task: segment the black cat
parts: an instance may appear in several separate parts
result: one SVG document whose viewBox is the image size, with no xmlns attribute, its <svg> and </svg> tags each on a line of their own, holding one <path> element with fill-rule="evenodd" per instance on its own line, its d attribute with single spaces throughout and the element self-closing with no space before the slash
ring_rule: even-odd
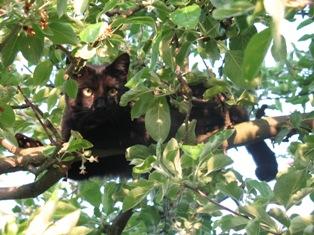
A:
<svg viewBox="0 0 314 235">
<path fill-rule="evenodd" d="M 100 66 L 86 65 L 73 77 L 77 82 L 79 88 L 76 100 L 66 97 L 66 102 L 67 106 L 64 115 L 62 125 L 62 134 L 65 141 L 69 139 L 71 130 L 79 131 L 83 137 L 93 143 L 95 148 L 110 149 L 116 148 L 124 150 L 128 147 L 135 144 L 149 144 L 151 141 L 145 130 L 144 123 L 142 119 L 131 120 L 129 106 L 123 107 L 119 105 L 120 98 L 126 91 L 125 85 L 127 78 L 130 60 L 128 54 L 121 54 L 112 64 L 105 66 Z M 131 176 L 132 167 L 126 159 L 124 155 L 119 154 L 100 158 L 100 163 L 86 163 L 87 171 L 87 175 L 79 174 L 79 162 L 73 163 L 68 173 L 68 177 L 73 179 L 80 180 L 93 176 Z M 197 135 L 201 134 L 224 127 L 225 123 L 225 118 L 217 101 L 211 101 L 203 103 L 193 104 L 190 117 L 192 119 L 197 119 L 196 132 Z M 247 146 L 248 151 L 251 153 L 257 166 L 256 173 L 258 179 L 268 181 L 274 179 L 277 173 L 277 162 L 274 154 L 265 143 L 262 141 Z M 246 111 L 238 106 L 234 106 L 229 109 L 231 122 L 236 123 L 247 121 L 248 117 Z M 185 116 L 172 107 L 171 112 L 172 124 L 169 136 L 174 136 L 177 129 L 183 121 Z M 205 88 L 199 87 L 192 88 L 194 95 Z"/>
</svg>

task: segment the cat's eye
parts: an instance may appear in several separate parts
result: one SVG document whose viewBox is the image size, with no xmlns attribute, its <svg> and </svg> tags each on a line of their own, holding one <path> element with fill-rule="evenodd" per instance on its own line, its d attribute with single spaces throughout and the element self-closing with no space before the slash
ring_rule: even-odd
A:
<svg viewBox="0 0 314 235">
<path fill-rule="evenodd" d="M 108 93 L 110 96 L 116 96 L 118 92 L 118 90 L 114 88 L 113 88 L 109 90 Z"/>
<path fill-rule="evenodd" d="M 87 97 L 90 97 L 93 93 L 93 91 L 89 88 L 84 88 L 82 91 L 83 95 Z"/>
</svg>

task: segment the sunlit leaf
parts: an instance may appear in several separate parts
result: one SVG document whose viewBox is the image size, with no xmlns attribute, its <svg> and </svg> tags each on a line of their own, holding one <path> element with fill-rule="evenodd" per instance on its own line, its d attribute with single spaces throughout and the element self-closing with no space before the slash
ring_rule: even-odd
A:
<svg viewBox="0 0 314 235">
<path fill-rule="evenodd" d="M 155 26 L 155 21 L 152 17 L 148 16 L 130 16 L 132 17 L 123 18 L 119 18 L 112 23 L 111 26 L 112 27 L 116 27 L 122 24 L 132 24 L 147 25 L 153 27 Z"/>
<path fill-rule="evenodd" d="M 147 112 L 145 116 L 145 126 L 148 133 L 155 141 L 159 141 L 160 140 L 164 141 L 167 137 L 170 130 L 170 112 L 168 104 L 166 99 L 163 97 L 164 98 L 159 98 L 155 103 Z"/>
<path fill-rule="evenodd" d="M 297 234 L 304 231 L 308 226 L 312 225 L 311 229 L 309 232 L 311 233 L 301 233 L 304 234 L 312 234 L 314 231 L 314 226 L 313 228 L 314 220 L 314 215 L 301 215 L 303 216 L 298 216 L 294 217 L 291 221 L 291 223 L 289 227 L 289 232 L 292 234 Z"/>
<path fill-rule="evenodd" d="M 11 32 L 5 39 L 3 42 L 3 45 L 1 45 L 0 50 L 1 54 L 1 58 L 2 62 L 5 66 L 9 66 L 14 60 L 18 51 L 19 44 L 18 35 L 20 28 L 19 26 L 16 26 Z"/>
<path fill-rule="evenodd" d="M 93 42 L 98 39 L 98 38 L 100 35 L 105 33 L 105 29 L 107 26 L 108 25 L 103 22 L 101 22 L 99 23 L 87 25 L 80 33 L 79 36 L 81 40 L 88 43 Z"/>
<path fill-rule="evenodd" d="M 67 0 L 57 0 L 57 13 L 60 18 L 62 16 L 66 13 L 67 9 Z"/>
<path fill-rule="evenodd" d="M 244 52 L 243 63 L 242 62 L 243 78 L 248 82 L 252 80 L 258 72 L 261 65 L 268 50 L 271 40 L 272 37 L 270 28 L 268 28 L 254 35 L 250 40 Z"/>
<path fill-rule="evenodd" d="M 69 234 L 70 232 L 75 226 L 78 222 L 80 215 L 80 210 L 76 210 L 76 211 L 70 213 L 65 216 L 59 220 L 58 220 L 53 224 L 43 233 L 42 233 L 43 235 L 62 234 Z"/>
<path fill-rule="evenodd" d="M 40 59 L 41 58 L 44 46 L 44 39 L 43 37 L 33 36 L 28 36 L 24 34 L 21 34 L 19 38 L 19 46 L 22 53 L 25 59 L 29 61 L 29 63 L 33 64 L 37 64 Z"/>
<path fill-rule="evenodd" d="M 207 169 L 208 173 L 219 170 L 233 163 L 232 159 L 228 157 L 227 156 L 222 154 L 217 154 L 219 155 L 215 155 L 210 158 L 209 159 L 207 162 Z"/>
<path fill-rule="evenodd" d="M 81 183 L 79 186 L 80 193 L 82 197 L 83 198 L 88 202 L 95 207 L 99 207 L 101 200 L 100 183 L 97 183 L 97 181 L 83 181 L 85 182 L 81 182 Z M 98 163 L 93 163 L 96 164 Z"/>
<path fill-rule="evenodd" d="M 74 31 L 72 27 L 69 23 L 53 22 L 49 24 L 49 28 L 52 32 L 54 34 L 50 36 L 47 36 L 56 44 L 62 44 L 66 43 L 73 44 L 77 44 L 78 42 L 77 34 Z"/>
<path fill-rule="evenodd" d="M 226 52 L 225 63 L 224 70 L 224 74 L 230 78 L 233 82 L 239 85 L 241 84 L 241 80 L 243 75 L 242 67 L 243 55 L 243 51 L 237 50 L 230 50 Z"/>
<path fill-rule="evenodd" d="M 213 17 L 216 19 L 223 19 L 231 17 L 238 16 L 245 14 L 248 12 L 253 10 L 254 9 L 254 5 L 247 1 L 229 1 L 229 2 L 219 7 L 213 11 Z"/>
<path fill-rule="evenodd" d="M 128 193 L 123 202 L 123 210 L 125 211 L 134 207 L 139 203 L 145 199 L 146 197 L 153 188 L 154 184 L 153 182 L 145 180 L 141 180 L 134 185 L 133 189 Z"/>
<path fill-rule="evenodd" d="M 220 226 L 223 231 L 227 231 L 231 229 L 238 230 L 242 229 L 247 225 L 248 221 L 249 220 L 245 218 L 240 216 L 227 215 L 225 216 L 224 216 L 218 221 L 217 222 Z"/>
<path fill-rule="evenodd" d="M 15 118 L 15 114 L 12 108 L 8 105 L 0 102 L 0 124 L 1 126 L 6 128 L 10 127 L 14 124 Z"/>
<path fill-rule="evenodd" d="M 66 80 L 63 84 L 63 88 L 65 92 L 69 97 L 73 99 L 76 98 L 78 90 L 78 86 L 76 82 L 72 79 L 70 79 Z"/>
<path fill-rule="evenodd" d="M 196 4 L 192 4 L 192 5 L 181 8 L 179 8 L 172 13 L 170 14 L 170 18 L 176 25 L 189 29 L 194 29 L 198 23 L 201 12 L 201 11 L 200 7 Z"/>
<path fill-rule="evenodd" d="M 36 67 L 34 71 L 33 78 L 33 84 L 36 85 L 42 85 L 46 84 L 49 79 L 50 75 L 52 71 L 53 66 L 51 62 L 49 61 L 44 61 L 40 63 L 39 63 Z"/>
<path fill-rule="evenodd" d="M 279 177 L 278 178 L 276 183 L 274 187 L 274 192 L 275 200 L 279 203 L 287 207 L 287 210 L 291 205 L 292 207 L 293 199 L 300 189 L 305 186 L 307 175 L 305 171 L 303 170 L 292 170 L 284 174 Z"/>
</svg>

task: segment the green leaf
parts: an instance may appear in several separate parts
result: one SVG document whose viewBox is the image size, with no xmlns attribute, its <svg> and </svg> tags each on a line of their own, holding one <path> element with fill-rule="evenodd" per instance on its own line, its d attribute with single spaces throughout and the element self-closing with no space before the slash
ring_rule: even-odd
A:
<svg viewBox="0 0 314 235">
<path fill-rule="evenodd" d="M 12 127 L 15 121 L 15 114 L 13 110 L 9 105 L 2 103 L 0 103 L 0 126 L 4 128 Z"/>
<path fill-rule="evenodd" d="M 223 154 L 219 154 L 211 157 L 207 162 L 207 169 L 208 173 L 212 173 L 213 172 L 221 169 L 233 163 L 232 159 L 227 156 Z"/>
<path fill-rule="evenodd" d="M 269 199 L 273 197 L 273 192 L 272 190 L 266 182 L 254 180 L 249 179 L 245 181 L 247 185 L 248 191 L 252 191 L 252 189 L 256 189 L 260 194 L 260 196 L 264 198 Z"/>
<path fill-rule="evenodd" d="M 305 234 L 303 233 L 302 233 L 307 227 L 314 224 L 314 215 L 301 215 L 303 216 L 298 216 L 294 217 L 291 221 L 291 223 L 289 227 L 289 232 L 292 234 L 298 234 L 300 233 Z M 307 233 L 309 234 L 313 234 L 314 230 L 313 227 L 311 233 Z"/>
<path fill-rule="evenodd" d="M 43 234 L 46 229 L 51 223 L 52 218 L 56 210 L 59 199 L 57 195 L 58 195 L 58 188 L 59 190 L 58 186 L 53 192 L 50 197 L 48 201 L 43 205 L 40 207 L 39 211 L 36 211 L 32 217 L 31 221 L 28 223 L 28 227 L 27 228 L 24 232 L 26 234 Z"/>
<path fill-rule="evenodd" d="M 67 234 L 70 235 L 78 235 L 76 234 L 84 235 L 91 234 L 93 230 L 93 229 L 90 228 L 86 226 L 76 226 L 72 228 L 71 231 Z"/>
<path fill-rule="evenodd" d="M 57 0 L 57 13 L 60 18 L 62 16 L 66 13 L 67 9 L 67 0 Z"/>
<path fill-rule="evenodd" d="M 87 140 L 83 139 L 80 133 L 75 131 L 71 130 L 71 136 L 69 140 L 67 148 L 67 152 L 72 152 L 79 151 L 79 150 L 91 148 L 94 145 Z"/>
<path fill-rule="evenodd" d="M 170 171 L 172 174 L 173 175 L 181 179 L 182 175 L 181 161 L 180 154 L 179 145 L 176 139 L 172 138 L 171 138 L 168 142 L 166 146 L 162 155 L 161 161 L 163 166 L 167 168 L 167 171 Z"/>
<path fill-rule="evenodd" d="M 146 198 L 146 197 L 154 187 L 154 183 L 150 181 L 146 180 L 142 180 L 137 182 L 136 182 L 132 190 L 129 192 L 128 193 L 124 199 L 123 204 L 123 211 L 129 210 L 130 209 L 134 207 Z"/>
<path fill-rule="evenodd" d="M 80 39 L 85 42 L 89 43 L 93 42 L 98 39 L 99 36 L 103 34 L 106 27 L 107 27 L 106 23 L 102 22 L 98 23 L 89 25 L 83 29 L 79 35 Z"/>
<path fill-rule="evenodd" d="M 314 39 L 312 39 L 312 40 L 309 47 L 311 55 L 312 55 L 312 58 L 314 58 Z"/>
<path fill-rule="evenodd" d="M 243 193 L 243 189 L 238 185 L 237 181 L 230 181 L 232 182 L 224 183 L 218 183 L 217 188 L 219 190 L 224 193 L 224 194 L 229 196 L 235 200 L 238 201 L 242 198 Z"/>
<path fill-rule="evenodd" d="M 28 36 L 23 33 L 22 33 L 19 38 L 19 46 L 23 56 L 30 64 L 37 64 L 41 57 L 43 51 L 44 45 L 44 38 L 39 36 Z"/>
<path fill-rule="evenodd" d="M 242 229 L 246 226 L 249 221 L 249 220 L 241 216 L 225 215 L 227 216 L 224 216 L 218 221 L 217 222 L 220 226 L 223 231 L 228 231 L 232 229 L 237 230 L 235 231 Z"/>
<path fill-rule="evenodd" d="M 102 204 L 104 208 L 104 212 L 108 215 L 114 211 L 114 207 L 115 203 L 114 202 L 114 198 L 116 193 L 119 192 L 120 187 L 118 183 L 114 182 L 107 182 L 104 188 L 104 192 L 102 195 Z"/>
<path fill-rule="evenodd" d="M 290 225 L 290 220 L 288 216 L 287 215 L 286 211 L 284 211 L 281 209 L 277 207 L 275 208 L 270 208 L 270 210 L 268 212 L 269 215 L 274 218 L 282 224 L 287 227 L 291 226 Z"/>
<path fill-rule="evenodd" d="M 246 82 L 250 82 L 255 76 L 259 70 L 262 63 L 267 52 L 272 38 L 271 30 L 272 29 L 268 28 L 254 35 L 250 40 L 244 52 L 243 64 L 242 65 L 243 76 Z"/>
<path fill-rule="evenodd" d="M 88 181 L 84 181 L 79 184 L 80 196 L 88 202 L 95 207 L 99 207 L 99 204 L 100 206 L 102 195 L 101 197 L 100 186 L 101 186 L 99 181 L 96 181 L 90 180 Z M 96 162 L 95 164 L 97 164 Z"/>
<path fill-rule="evenodd" d="M 310 39 L 314 39 L 314 34 L 307 34 L 303 35 L 301 38 L 300 37 L 298 41 L 304 41 Z"/>
<path fill-rule="evenodd" d="M 200 52 L 201 57 L 205 58 L 209 58 L 212 64 L 214 64 L 215 61 L 219 60 L 221 55 L 220 56 L 220 51 L 216 40 L 211 39 L 203 42 L 199 42 L 200 46 L 198 49 L 199 54 Z"/>
<path fill-rule="evenodd" d="M 309 18 L 303 21 L 297 26 L 297 30 L 298 30 L 314 22 L 313 18 Z"/>
<path fill-rule="evenodd" d="M 294 200 L 294 198 L 299 191 L 300 190 L 304 187 L 305 187 L 307 178 L 308 178 L 308 174 L 303 170 L 297 170 L 291 169 L 286 173 L 284 174 L 279 176 L 276 183 L 274 187 L 274 195 L 276 202 L 280 203 L 286 207 L 286 209 L 290 208 L 293 204 Z"/>
<path fill-rule="evenodd" d="M 159 53 L 165 65 L 170 67 L 170 69 L 173 69 L 174 67 L 174 61 L 173 50 L 171 46 L 171 42 L 173 39 L 174 32 L 170 30 L 169 31 L 165 31 L 165 32 L 162 36 L 159 47 Z"/>
<path fill-rule="evenodd" d="M 152 166 L 153 168 L 153 163 L 157 162 L 156 161 L 156 157 L 151 155 L 151 156 L 146 157 L 145 160 L 140 159 L 136 159 L 132 160 L 130 164 L 135 165 L 133 168 L 133 172 L 137 174 L 142 174 L 151 172 Z"/>
<path fill-rule="evenodd" d="M 217 86 L 214 86 L 210 88 L 206 89 L 206 90 L 203 95 L 204 99 L 210 100 L 220 93 L 222 93 L 226 91 L 227 87 L 225 86 L 215 85 Z"/>
<path fill-rule="evenodd" d="M 145 126 L 148 133 L 156 142 L 159 141 L 164 141 L 167 137 L 169 133 L 170 130 L 171 120 L 169 107 L 167 101 L 165 97 L 162 97 L 157 99 L 155 103 L 147 112 L 145 116 Z"/>
<path fill-rule="evenodd" d="M 242 67 L 243 55 L 243 51 L 237 50 L 230 50 L 226 52 L 225 60 L 224 73 L 224 74 L 230 78 L 235 84 L 240 85 L 241 85 L 242 82 L 241 81 L 243 75 Z"/>
<path fill-rule="evenodd" d="M 97 18 L 98 20 L 100 16 L 101 17 L 103 13 L 107 13 L 106 12 L 111 10 L 112 9 L 117 5 L 119 4 L 119 2 L 115 0 L 107 0 L 100 13 L 98 14 Z"/>
<path fill-rule="evenodd" d="M 255 218 L 261 222 L 265 223 L 266 225 L 274 230 L 278 229 L 277 228 L 277 226 L 274 220 L 270 217 L 266 211 L 265 207 L 257 203 L 255 204 L 251 204 L 241 207 L 240 210 L 244 212 L 254 216 Z"/>
<path fill-rule="evenodd" d="M 129 160 L 140 158 L 138 159 L 144 159 L 151 155 L 152 155 L 152 153 L 150 149 L 146 146 L 142 145 L 134 145 L 128 148 L 127 147 L 126 154 L 126 159 Z"/>
<path fill-rule="evenodd" d="M 2 62 L 4 66 L 9 66 L 14 60 L 18 51 L 19 45 L 18 35 L 20 30 L 20 26 L 15 26 L 15 27 L 11 32 L 4 40 L 0 48 L 1 48 L 1 56 Z"/>
<path fill-rule="evenodd" d="M 44 85 L 49 79 L 50 75 L 52 71 L 53 66 L 51 62 L 49 61 L 44 61 L 40 63 L 36 66 L 36 67 L 33 74 L 33 84 L 36 85 Z"/>
<path fill-rule="evenodd" d="M 287 56 L 287 52 L 286 41 L 283 35 L 282 37 L 282 34 L 280 40 L 279 45 L 276 45 L 275 40 L 271 48 L 271 52 L 274 59 L 279 62 L 281 61 L 284 62 L 286 60 Z"/>
<path fill-rule="evenodd" d="M 76 98 L 78 90 L 78 86 L 76 81 L 72 79 L 69 79 L 65 81 L 63 85 L 63 88 L 66 94 L 67 95 L 71 98 L 74 99 Z"/>
<path fill-rule="evenodd" d="M 51 91 L 47 99 L 48 112 L 49 110 L 50 112 L 52 108 L 54 108 L 57 102 L 60 98 L 60 97 L 56 92 L 56 88 L 54 88 L 52 92 Z"/>
<path fill-rule="evenodd" d="M 230 38 L 230 44 L 229 46 L 230 50 L 244 50 L 247 46 L 248 43 L 252 36 L 254 36 L 257 32 L 256 27 L 254 26 L 250 26 L 250 27 L 245 30 L 245 31 L 238 35 L 234 37 Z"/>
<path fill-rule="evenodd" d="M 250 11 L 254 10 L 254 5 L 247 1 L 230 1 L 222 6 L 221 6 L 213 11 L 213 17 L 216 19 L 220 20 L 231 17 L 238 16 L 248 13 Z"/>
<path fill-rule="evenodd" d="M 153 27 L 155 27 L 155 21 L 152 17 L 148 16 L 130 16 L 132 17 L 123 18 L 119 18 L 112 23 L 111 26 L 113 28 L 118 26 L 122 24 L 132 24 L 147 25 Z"/>
<path fill-rule="evenodd" d="M 131 116 L 132 120 L 136 118 L 138 118 L 146 113 L 146 111 L 150 108 L 154 101 L 154 97 L 152 93 L 144 93 L 146 94 L 142 94 L 137 101 L 136 101 L 132 107 L 131 112 Z"/>
<path fill-rule="evenodd" d="M 120 104 L 121 106 L 125 106 L 131 101 L 137 100 L 142 95 L 146 93 L 148 93 L 152 91 L 152 89 L 150 89 L 144 86 L 138 86 L 129 90 L 123 94 L 120 100 Z"/>
<path fill-rule="evenodd" d="M 74 3 L 73 5 L 75 14 L 80 15 L 82 15 L 84 13 L 88 6 L 89 2 L 89 0 L 77 0 L 72 3 Z"/>
<path fill-rule="evenodd" d="M 65 81 L 64 77 L 65 73 L 65 70 L 63 69 L 59 69 L 59 70 L 55 76 L 54 85 L 57 87 L 61 87 L 64 83 Z"/>
<path fill-rule="evenodd" d="M 50 29 L 53 34 L 54 35 L 48 35 L 47 37 L 53 41 L 53 43 L 58 44 L 68 44 L 66 43 L 72 44 L 76 44 L 78 43 L 78 39 L 77 36 L 72 27 L 69 23 L 57 22 L 53 22 L 49 24 L 48 29 Z"/>
<path fill-rule="evenodd" d="M 215 134 L 209 138 L 203 148 L 200 158 L 202 158 L 213 152 L 222 145 L 224 141 L 228 139 L 234 132 L 234 130 L 230 129 L 226 129 L 228 130 L 223 130 Z"/>
<path fill-rule="evenodd" d="M 260 235 L 261 233 L 260 223 L 256 220 L 252 220 L 251 222 L 250 220 L 245 228 L 247 233 L 247 235 Z"/>
<path fill-rule="evenodd" d="M 192 44 L 192 41 L 189 41 L 189 40 L 185 42 L 180 46 L 180 51 L 178 53 L 176 57 L 176 61 L 178 65 L 182 67 L 183 66 L 185 61 L 187 58 L 190 48 Z"/>
<path fill-rule="evenodd" d="M 196 4 L 192 4 L 192 5 L 186 7 L 180 8 L 176 10 L 170 14 L 170 18 L 176 25 L 189 29 L 194 29 L 198 23 L 201 12 L 201 11 L 200 7 Z"/>
<path fill-rule="evenodd" d="M 163 29 L 164 30 L 157 31 L 157 32 L 153 40 L 152 47 L 152 52 L 150 64 L 150 68 L 152 71 L 155 67 L 157 63 L 159 52 L 159 46 L 162 39 L 163 34 L 165 30 Z"/>
<path fill-rule="evenodd" d="M 188 126 L 186 127 L 186 123 L 182 123 L 182 124 L 178 129 L 176 134 L 175 137 L 179 142 L 184 142 L 184 144 L 195 144 L 196 142 L 196 136 L 195 132 L 196 124 L 197 123 L 195 119 L 192 120 L 187 123 Z"/>
<path fill-rule="evenodd" d="M 80 211 L 79 209 L 75 211 L 68 214 L 48 227 L 43 234 L 70 234 L 70 232 L 75 226 L 77 224 L 80 217 Z"/>
<path fill-rule="evenodd" d="M 11 143 L 16 146 L 18 146 L 18 145 L 13 128 L 10 128 L 10 125 L 9 128 L 5 128 L 5 126 L 3 127 L 1 123 L 1 120 L 0 122 L 0 137 L 7 140 Z M 0 121 L 1 119 L 1 111 L 0 113 Z M 0 105 L 0 110 L 1 108 L 1 103 Z M 13 122 L 10 123 L 10 124 L 11 125 Z"/>
<path fill-rule="evenodd" d="M 145 67 L 143 68 L 137 72 L 130 78 L 128 80 L 125 86 L 131 89 L 132 88 L 136 88 L 138 86 L 144 85 L 142 84 L 151 77 L 150 71 L 149 68 Z"/>
</svg>

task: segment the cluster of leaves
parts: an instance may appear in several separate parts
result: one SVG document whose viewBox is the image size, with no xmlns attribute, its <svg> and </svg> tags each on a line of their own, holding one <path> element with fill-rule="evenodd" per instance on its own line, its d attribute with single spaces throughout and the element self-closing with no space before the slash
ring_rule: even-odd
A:
<svg viewBox="0 0 314 235">
<path fill-rule="evenodd" d="M 183 126 L 175 138 L 165 142 L 169 131 L 171 120 L 168 101 L 184 112 L 189 110 L 189 100 L 177 95 L 182 88 L 178 76 L 183 77 L 190 84 L 206 81 L 209 88 L 204 92 L 204 99 L 210 99 L 222 91 L 230 97 L 229 103 L 256 104 L 257 98 L 251 90 L 258 88 L 268 90 L 259 98 L 268 97 L 270 92 L 284 98 L 293 103 L 305 105 L 313 91 L 313 35 L 303 36 L 303 40 L 312 40 L 310 52 L 295 51 L 287 57 L 285 39 L 279 44 L 274 43 L 276 25 L 266 13 L 261 0 L 215 1 L 160 0 L 148 1 L 125 0 L 73 1 L 62 0 L 52 1 L 39 0 L 13 1 L 0 0 L 0 52 L 1 56 L 0 73 L 0 137 L 15 143 L 14 133 L 18 132 L 27 133 L 42 141 L 47 141 L 47 135 L 32 109 L 22 107 L 26 97 L 35 105 L 44 110 L 42 118 L 50 120 L 53 125 L 59 126 L 64 106 L 63 93 L 75 98 L 78 86 L 70 79 L 66 79 L 66 57 L 80 57 L 93 63 L 108 63 L 119 54 L 126 51 L 132 56 L 131 69 L 127 86 L 130 90 L 122 97 L 121 105 L 127 105 L 131 100 L 134 104 L 130 115 L 135 118 L 145 115 L 146 128 L 157 144 L 153 146 L 131 146 L 127 152 L 127 158 L 135 165 L 134 174 L 149 174 L 148 179 L 140 179 L 127 183 L 90 181 L 79 184 L 79 194 L 60 202 L 54 195 L 42 209 L 43 214 L 47 213 L 42 232 L 57 234 L 59 224 L 74 233 L 79 225 L 89 227 L 95 234 L 103 232 L 121 210 L 136 209 L 125 230 L 126 234 L 136 234 L 164 232 L 170 234 L 182 231 L 187 233 L 214 234 L 218 231 L 245 230 L 247 234 L 284 233 L 313 233 L 313 216 L 287 215 L 288 210 L 310 194 L 313 202 L 313 136 L 304 133 L 300 142 L 293 144 L 290 149 L 296 163 L 286 172 L 279 176 L 273 191 L 266 183 L 253 180 L 245 180 L 230 167 L 231 161 L 220 149 L 221 143 L 231 135 L 230 131 L 221 132 L 204 144 L 195 145 L 181 144 L 187 135 L 189 142 L 193 143 L 193 121 L 187 128 Z M 34 210 L 32 219 L 21 214 L 13 225 L 7 224 L 4 234 L 15 234 L 26 231 L 41 220 Z M 280 68 L 271 70 L 265 69 L 260 72 L 263 60 L 271 44 L 273 57 L 280 62 Z M 87 202 L 94 214 L 90 217 L 82 211 L 79 219 L 77 210 L 83 202 Z M 229 197 L 238 209 L 232 210 L 220 204 Z M 299 10 L 295 8 L 286 8 L 287 15 L 292 21 Z M 313 23 L 313 5 L 307 10 L 310 17 L 300 27 Z M 75 151 L 87 143 L 79 139 L 74 145 Z M 301 116 L 295 116 L 296 126 L 301 128 Z M 262 23 L 265 29 L 258 32 L 255 23 Z M 28 208 L 39 203 L 35 200 L 30 200 Z M 211 65 L 219 67 L 216 74 L 210 69 Z M 199 58 L 194 65 L 188 59 Z M 67 227 L 61 222 L 71 220 Z M 23 202 L 19 202 L 17 208 L 21 210 Z M 83 227 L 80 233 L 90 232 Z M 284 207 L 268 206 L 273 203 Z M 202 61 L 204 69 L 199 69 Z M 55 224 L 49 227 L 51 220 Z M 54 205 L 47 209 L 49 203 Z"/>
</svg>

